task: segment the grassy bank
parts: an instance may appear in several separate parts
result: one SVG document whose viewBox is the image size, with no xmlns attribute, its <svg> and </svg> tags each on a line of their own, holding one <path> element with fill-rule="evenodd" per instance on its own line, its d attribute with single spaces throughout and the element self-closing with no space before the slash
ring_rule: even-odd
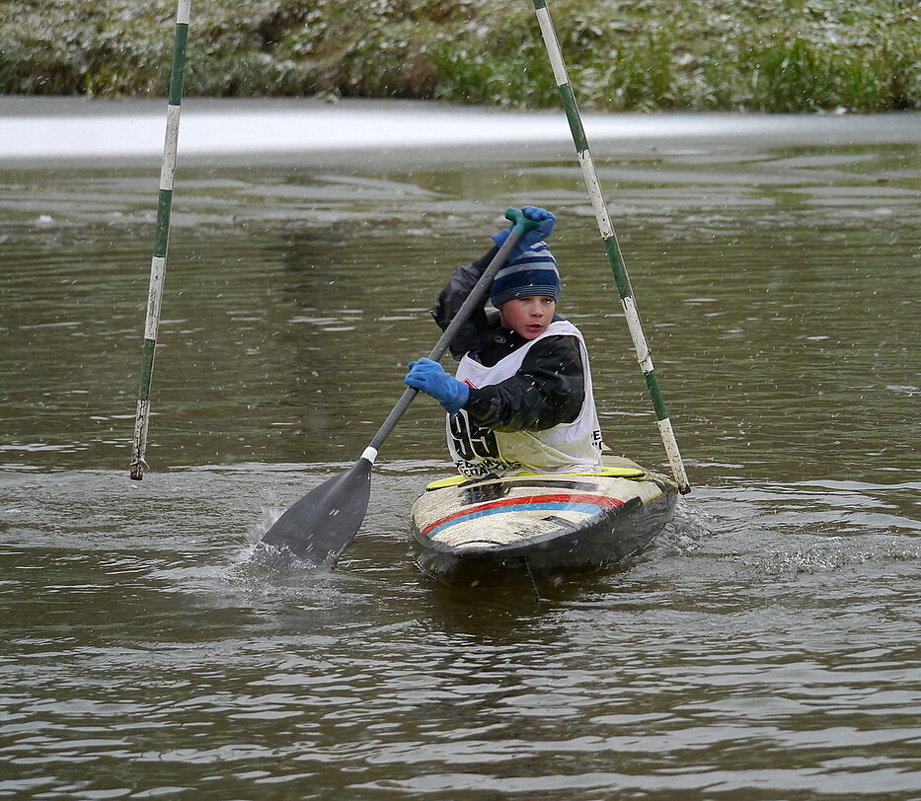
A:
<svg viewBox="0 0 921 801">
<path fill-rule="evenodd" d="M 602 110 L 734 110 L 801 112 L 846 108 L 857 113 L 921 108 L 921 3 L 911 0 L 549 0 L 551 10 L 582 108 Z M 186 94 L 208 96 L 348 96 L 419 98 L 526 108 L 554 107 L 559 101 L 530 0 L 193 0 Z M 175 10 L 175 0 L 93 0 L 30 0 L 0 5 L 0 94 L 80 94 L 100 97 L 166 95 Z"/>
</svg>

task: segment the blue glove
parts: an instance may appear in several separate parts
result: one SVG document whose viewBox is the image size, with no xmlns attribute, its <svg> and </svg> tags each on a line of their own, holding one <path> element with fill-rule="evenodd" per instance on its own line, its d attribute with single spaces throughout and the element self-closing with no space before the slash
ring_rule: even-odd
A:
<svg viewBox="0 0 921 801">
<path fill-rule="evenodd" d="M 440 363 L 424 357 L 409 363 L 410 370 L 404 378 L 405 383 L 409 386 L 423 391 L 437 400 L 448 413 L 455 413 L 464 406 L 469 396 L 469 386 L 445 372 Z"/>
<path fill-rule="evenodd" d="M 509 257 L 508 261 L 514 261 L 536 243 L 548 239 L 552 231 L 556 220 L 554 213 L 534 206 L 524 206 L 521 210 L 526 218 L 541 223 L 539 227 L 525 232 L 521 237 Z M 497 233 L 491 237 L 495 244 L 500 248 L 505 241 L 514 226 L 510 227 Z"/>
</svg>

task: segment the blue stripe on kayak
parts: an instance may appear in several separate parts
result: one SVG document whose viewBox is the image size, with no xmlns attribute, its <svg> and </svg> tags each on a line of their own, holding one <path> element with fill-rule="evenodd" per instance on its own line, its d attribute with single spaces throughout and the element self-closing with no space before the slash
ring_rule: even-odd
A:
<svg viewBox="0 0 921 801">
<path fill-rule="evenodd" d="M 590 516 L 596 514 L 604 508 L 598 505 L 586 503 L 555 502 L 549 503 L 527 503 L 507 505 L 501 507 L 481 509 L 459 517 L 455 517 L 439 525 L 427 532 L 427 536 L 432 539 L 441 532 L 459 524 L 467 523 L 473 520 L 499 514 L 505 514 L 526 511 L 530 512 L 539 511 L 556 511 L 579 512 Z"/>
</svg>

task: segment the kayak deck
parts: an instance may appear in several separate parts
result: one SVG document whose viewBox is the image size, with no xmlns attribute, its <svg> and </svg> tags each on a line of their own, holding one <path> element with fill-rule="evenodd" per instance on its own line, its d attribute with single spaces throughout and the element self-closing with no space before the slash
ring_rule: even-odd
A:
<svg viewBox="0 0 921 801">
<path fill-rule="evenodd" d="M 597 568 L 621 561 L 647 544 L 672 517 L 678 491 L 672 482 L 623 457 L 606 457 L 603 470 L 595 473 L 519 474 L 499 478 L 469 479 L 459 476 L 431 483 L 413 505 L 411 515 L 417 564 L 423 571 L 448 583 L 469 586 L 491 586 L 529 582 L 538 578 Z"/>
</svg>

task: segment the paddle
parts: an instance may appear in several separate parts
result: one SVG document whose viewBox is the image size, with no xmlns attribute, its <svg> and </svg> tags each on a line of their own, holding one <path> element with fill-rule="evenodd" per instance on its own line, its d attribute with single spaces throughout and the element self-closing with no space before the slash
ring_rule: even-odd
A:
<svg viewBox="0 0 921 801">
<path fill-rule="evenodd" d="M 282 567 L 298 560 L 312 567 L 332 567 L 358 531 L 366 513 L 370 495 L 371 470 L 380 448 L 419 391 L 408 386 L 397 403 L 354 465 L 344 473 L 320 484 L 291 506 L 266 532 L 257 547 L 260 557 L 270 565 Z M 505 263 L 521 237 L 527 231 L 539 227 L 540 223 L 527 219 L 519 209 L 508 209 L 504 216 L 514 224 L 510 233 L 428 356 L 432 360 L 439 361 L 460 327 L 483 301 L 497 272 Z"/>
</svg>

